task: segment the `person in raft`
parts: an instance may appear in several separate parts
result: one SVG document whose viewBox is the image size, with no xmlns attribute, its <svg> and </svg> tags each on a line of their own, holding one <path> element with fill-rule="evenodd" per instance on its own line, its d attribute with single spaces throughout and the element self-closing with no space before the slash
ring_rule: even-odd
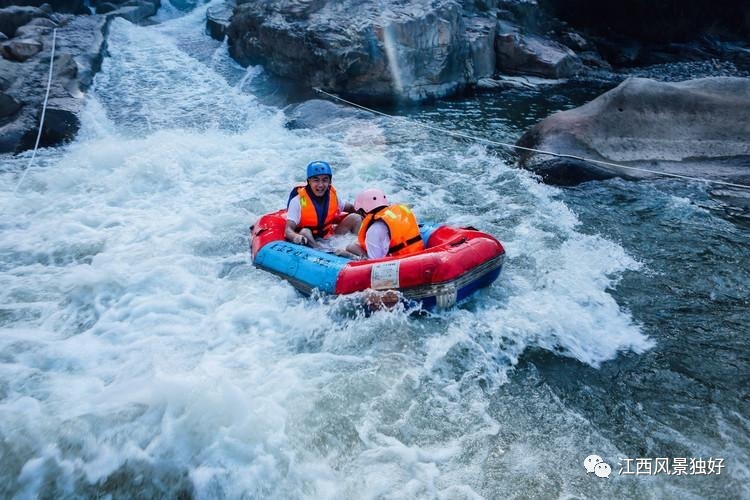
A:
<svg viewBox="0 0 750 500">
<path fill-rule="evenodd" d="M 418 252 L 425 249 L 416 218 L 412 212 L 406 205 L 400 204 L 389 205 L 386 195 L 380 189 L 367 189 L 358 195 L 355 201 L 354 207 L 357 212 L 364 217 L 358 232 L 358 242 L 350 244 L 346 249 L 350 253 L 364 258 L 373 259 L 389 256 L 402 256 Z"/>
<path fill-rule="evenodd" d="M 330 164 L 324 161 L 313 161 L 307 165 L 306 171 L 307 177 L 307 184 L 295 187 L 290 193 L 287 206 L 287 220 L 285 230 L 285 239 L 293 243 L 315 247 L 319 246 L 315 240 L 349 232 L 356 234 L 362 221 L 362 216 L 354 212 L 353 204 L 349 203 L 342 206 L 341 202 L 331 182 L 332 178 L 332 170 Z"/>
</svg>

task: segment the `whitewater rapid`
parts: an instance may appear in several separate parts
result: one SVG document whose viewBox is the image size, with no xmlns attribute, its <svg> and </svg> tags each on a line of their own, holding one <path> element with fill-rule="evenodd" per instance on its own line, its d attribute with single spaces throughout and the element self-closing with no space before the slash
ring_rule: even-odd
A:
<svg viewBox="0 0 750 500">
<path fill-rule="evenodd" d="M 639 271 L 642 265 L 613 240 L 580 231 L 579 219 L 559 198 L 559 192 L 479 147 L 382 119 L 358 120 L 321 130 L 286 129 L 283 110 L 260 103 L 252 84 L 263 76 L 262 68 L 240 68 L 226 56 L 226 46 L 210 40 L 202 31 L 203 9 L 153 26 L 139 27 L 117 18 L 111 23 L 107 57 L 88 97 L 80 136 L 67 146 L 40 151 L 33 167 L 18 186 L 27 156 L 2 157 L 0 239 L 0 449 L 0 491 L 20 497 L 108 494 L 171 495 L 184 491 L 201 497 L 300 498 L 461 498 L 492 497 L 499 484 L 485 481 L 506 452 L 518 457 L 517 467 L 536 451 L 502 447 L 497 436 L 524 429 L 532 418 L 503 421 L 490 399 L 526 350 L 540 349 L 596 367 L 624 352 L 643 353 L 655 344 L 610 293 L 624 273 Z M 305 164 L 319 158 L 332 163 L 336 188 L 349 200 L 362 188 L 380 186 L 392 200 L 411 204 L 420 219 L 474 226 L 501 239 L 508 253 L 501 279 L 463 306 L 434 315 L 416 316 L 406 311 L 351 314 L 344 300 L 304 299 L 288 283 L 252 267 L 248 252 L 247 229 L 260 215 L 284 206 L 290 188 L 302 179 Z M 584 428 L 580 435 L 616 450 L 607 436 L 589 437 Z M 568 426 L 581 417 L 563 412 Z"/>
</svg>

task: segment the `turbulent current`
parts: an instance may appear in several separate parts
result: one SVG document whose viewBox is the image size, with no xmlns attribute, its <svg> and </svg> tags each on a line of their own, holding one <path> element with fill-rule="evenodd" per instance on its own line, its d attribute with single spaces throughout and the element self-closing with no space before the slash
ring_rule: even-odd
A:
<svg viewBox="0 0 750 500">
<path fill-rule="evenodd" d="M 65 147 L 42 150 L 22 180 L 29 154 L 0 159 L 0 497 L 415 498 L 749 497 L 750 473 L 750 354 L 747 346 L 750 270 L 748 224 L 727 215 L 705 185 L 680 181 L 595 182 L 564 189 L 547 186 L 514 165 L 507 153 L 382 117 L 344 119 L 323 128 L 290 130 L 263 68 L 236 66 L 223 46 L 203 34 L 204 7 L 182 16 L 163 10 L 160 24 L 140 28 L 117 18 L 110 27 L 107 57 L 88 97 L 79 138 Z M 431 315 L 404 310 L 363 314 L 346 299 L 302 298 L 288 283 L 251 266 L 246 232 L 260 215 L 284 206 L 291 186 L 303 179 L 305 164 L 317 158 L 332 163 L 336 188 L 346 200 L 370 185 L 384 189 L 392 201 L 409 203 L 420 219 L 474 226 L 499 238 L 508 250 L 500 280 L 461 306 Z M 597 95 L 579 95 L 569 86 L 429 105 L 402 113 L 437 125 L 513 142 L 531 121 Z M 636 460 L 660 458 L 712 465 L 711 474 L 634 474 Z M 594 453 L 612 467 L 608 479 L 585 472 L 584 459 Z"/>
</svg>

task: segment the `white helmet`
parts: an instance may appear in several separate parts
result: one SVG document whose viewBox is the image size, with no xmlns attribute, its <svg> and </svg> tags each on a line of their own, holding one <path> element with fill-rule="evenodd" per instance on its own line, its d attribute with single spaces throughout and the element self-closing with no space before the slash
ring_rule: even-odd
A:
<svg viewBox="0 0 750 500">
<path fill-rule="evenodd" d="M 358 195 L 355 201 L 354 207 L 356 211 L 363 210 L 368 213 L 377 208 L 382 206 L 386 206 L 389 204 L 386 196 L 380 189 L 371 188 L 363 191 Z"/>
</svg>

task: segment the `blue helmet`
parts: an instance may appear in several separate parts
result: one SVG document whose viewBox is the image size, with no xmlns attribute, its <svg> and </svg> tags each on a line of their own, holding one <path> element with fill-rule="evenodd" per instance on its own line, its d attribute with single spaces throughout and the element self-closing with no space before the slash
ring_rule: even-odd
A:
<svg viewBox="0 0 750 500">
<path fill-rule="evenodd" d="M 313 161 L 307 165 L 307 178 L 319 175 L 327 175 L 332 177 L 332 170 L 330 164 L 324 161 Z"/>
</svg>

